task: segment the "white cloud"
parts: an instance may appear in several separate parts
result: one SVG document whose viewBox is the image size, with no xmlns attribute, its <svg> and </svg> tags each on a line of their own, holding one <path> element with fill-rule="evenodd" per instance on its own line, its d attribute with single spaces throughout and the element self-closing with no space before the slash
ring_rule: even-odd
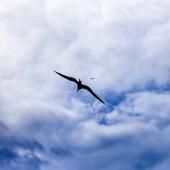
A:
<svg viewBox="0 0 170 170">
<path fill-rule="evenodd" d="M 94 168 L 101 158 L 103 154 L 108 162 L 107 170 L 112 169 L 109 161 L 114 153 L 112 152 L 106 153 L 102 147 L 103 143 L 118 140 L 122 141 L 125 137 L 133 136 L 135 139 L 130 145 L 130 149 L 139 144 L 145 151 L 152 146 L 145 144 L 137 134 L 141 134 L 143 138 L 150 135 L 154 138 L 158 138 L 159 135 L 166 138 L 165 145 L 169 146 L 166 131 L 169 125 L 169 93 L 144 92 L 151 81 L 160 89 L 169 83 L 169 69 L 170 65 L 169 54 L 169 43 L 170 39 L 169 26 L 169 13 L 170 1 L 150 0 L 141 0 L 135 1 L 131 0 L 121 1 L 102 0 L 87 1 L 77 0 L 73 1 L 69 0 L 57 1 L 51 0 L 47 1 L 9 0 L 1 0 L 0 5 L 0 87 L 1 91 L 0 96 L 0 119 L 6 124 L 13 129 L 13 133 L 35 138 L 43 143 L 48 149 L 52 146 L 57 144 L 60 145 L 66 141 L 79 157 L 80 163 L 76 164 L 77 158 L 71 163 L 67 160 L 72 168 L 77 170 L 79 166 L 84 165 L 84 161 L 93 159 L 97 162 L 89 164 L 89 169 L 97 169 Z M 90 85 L 98 95 L 105 99 L 115 92 L 123 92 L 143 89 L 143 92 L 126 93 L 126 99 L 121 101 L 119 105 L 115 107 L 111 113 L 106 113 L 107 107 L 99 104 L 90 94 L 83 91 L 77 94 L 74 85 L 55 75 L 54 70 L 80 78 L 86 83 Z M 117 151 L 123 158 L 119 161 L 115 161 L 115 166 L 119 170 L 123 169 L 122 162 L 124 161 L 127 168 L 132 169 L 134 165 L 128 164 L 129 160 L 123 153 L 119 146 Z M 89 159 L 81 152 L 79 156 L 78 149 L 84 149 L 90 148 L 95 152 Z M 61 164 L 55 162 L 55 160 L 51 160 L 51 167 L 60 166 L 62 170 L 66 169 L 64 160 Z M 132 158 L 137 157 L 141 154 L 142 150 L 136 151 L 132 150 Z M 108 126 L 98 124 L 101 117 L 105 118 Z M 95 147 L 101 147 L 101 152 L 96 151 Z M 121 146 L 124 148 L 128 147 L 124 142 Z M 158 143 L 154 143 L 155 148 L 160 147 Z M 166 167 L 166 161 L 159 166 Z M 89 81 L 90 77 L 95 77 L 95 80 Z M 115 160 L 121 159 L 114 155 Z M 46 157 L 50 160 L 50 154 Z M 164 131 L 159 130 L 163 127 Z M 151 139 L 146 140 L 149 143 Z"/>
</svg>

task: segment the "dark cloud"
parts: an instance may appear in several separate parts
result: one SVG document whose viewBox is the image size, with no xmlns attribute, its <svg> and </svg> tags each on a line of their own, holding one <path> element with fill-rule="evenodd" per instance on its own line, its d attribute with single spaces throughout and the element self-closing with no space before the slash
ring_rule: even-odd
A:
<svg viewBox="0 0 170 170">
<path fill-rule="evenodd" d="M 12 133 L 12 131 L 2 122 L 1 121 L 0 128 L 1 132 L 0 137 L 0 168 L 7 170 L 11 170 L 16 168 L 16 169 L 20 170 L 27 169 L 39 170 L 41 165 L 45 161 L 43 161 L 36 155 L 36 151 L 40 151 L 40 152 L 44 151 L 44 149 L 42 145 L 38 142 L 35 140 L 31 139 L 27 139 L 18 135 Z"/>
<path fill-rule="evenodd" d="M 0 160 L 1 164 L 7 163 L 7 164 L 11 161 L 15 161 L 18 157 L 17 153 L 8 148 L 2 147 L 1 145 L 0 152 Z"/>
<path fill-rule="evenodd" d="M 52 147 L 50 150 L 52 153 L 53 154 L 57 157 L 60 158 L 73 156 L 73 155 L 70 149 L 68 148 L 56 147 Z"/>
</svg>

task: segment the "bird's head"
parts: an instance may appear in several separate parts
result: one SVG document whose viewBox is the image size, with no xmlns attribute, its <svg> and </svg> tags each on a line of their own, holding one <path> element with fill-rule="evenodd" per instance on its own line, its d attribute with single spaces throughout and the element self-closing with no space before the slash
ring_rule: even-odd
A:
<svg viewBox="0 0 170 170">
<path fill-rule="evenodd" d="M 82 82 L 79 78 L 79 82 L 81 85 Z"/>
</svg>

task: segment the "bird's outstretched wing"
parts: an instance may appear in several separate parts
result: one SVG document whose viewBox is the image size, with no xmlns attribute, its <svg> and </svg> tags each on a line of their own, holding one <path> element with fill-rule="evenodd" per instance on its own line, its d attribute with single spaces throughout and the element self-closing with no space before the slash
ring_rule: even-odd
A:
<svg viewBox="0 0 170 170">
<path fill-rule="evenodd" d="M 54 72 L 63 77 L 67 79 L 76 83 L 78 83 L 76 79 L 72 77 L 67 76 L 55 71 Z"/>
<path fill-rule="evenodd" d="M 82 88 L 86 89 L 87 90 L 95 97 L 101 102 L 104 104 L 106 103 L 98 97 L 92 90 L 91 88 L 83 84 L 82 83 Z"/>
</svg>

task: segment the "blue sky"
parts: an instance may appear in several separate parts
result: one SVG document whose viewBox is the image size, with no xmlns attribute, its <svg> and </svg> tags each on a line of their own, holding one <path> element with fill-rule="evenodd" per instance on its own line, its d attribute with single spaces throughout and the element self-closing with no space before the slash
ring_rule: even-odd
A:
<svg viewBox="0 0 170 170">
<path fill-rule="evenodd" d="M 1 0 L 0 5 L 0 111 L 0 169 L 7 170 L 57 170 L 81 170 L 169 170 L 170 164 L 170 95 L 169 91 L 170 87 L 170 12 L 170 0 L 85 0 L 59 0 Z M 54 70 L 79 78 L 93 89 L 108 105 L 103 105 L 87 92 L 82 90 L 77 94 L 75 85 L 54 74 Z M 95 77 L 94 81 L 89 79 Z"/>
</svg>

